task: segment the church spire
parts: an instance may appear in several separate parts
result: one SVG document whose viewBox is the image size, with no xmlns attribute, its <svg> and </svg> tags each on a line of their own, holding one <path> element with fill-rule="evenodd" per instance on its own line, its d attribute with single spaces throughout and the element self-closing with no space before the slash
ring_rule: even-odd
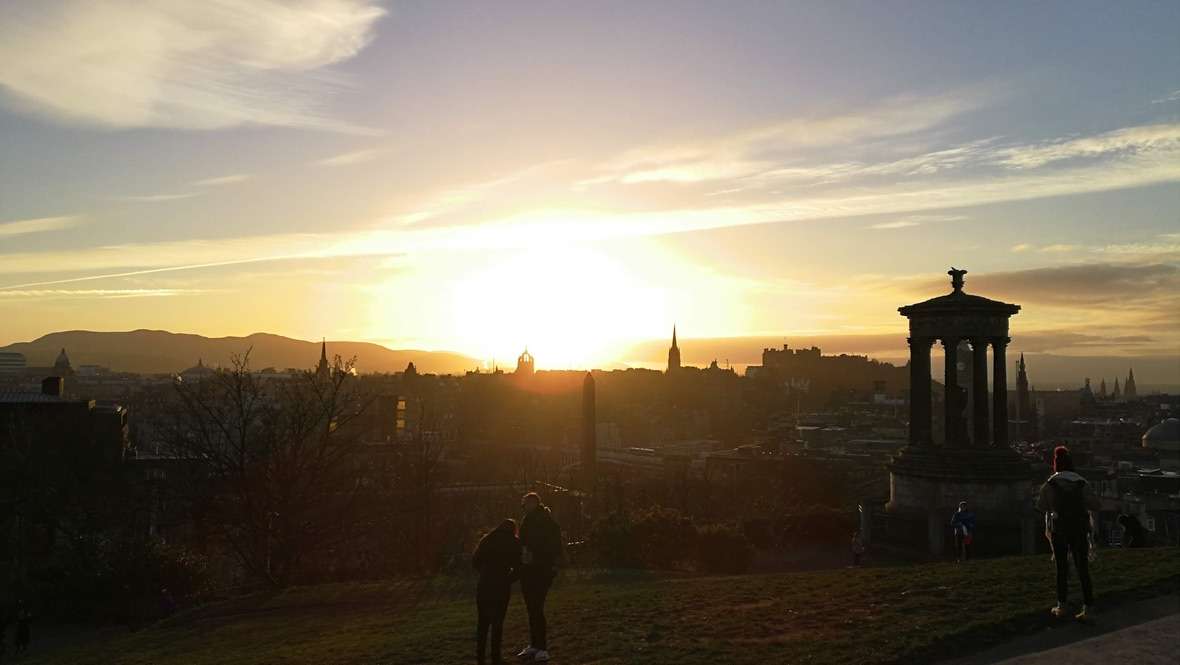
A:
<svg viewBox="0 0 1180 665">
<path fill-rule="evenodd" d="M 672 342 L 668 352 L 667 372 L 671 373 L 680 369 L 681 367 L 681 357 L 677 342 L 677 333 L 675 324 L 674 323 Z"/>
<path fill-rule="evenodd" d="M 326 347 L 326 338 L 322 338 L 321 352 L 321 356 L 316 369 L 317 376 L 326 378 L 330 373 L 330 367 L 327 356 Z"/>
</svg>

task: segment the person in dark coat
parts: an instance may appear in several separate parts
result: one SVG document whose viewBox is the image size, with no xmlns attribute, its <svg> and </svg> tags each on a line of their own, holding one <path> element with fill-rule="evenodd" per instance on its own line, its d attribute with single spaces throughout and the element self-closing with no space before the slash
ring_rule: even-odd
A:
<svg viewBox="0 0 1180 665">
<path fill-rule="evenodd" d="M 16 616 L 16 628 L 14 644 L 14 654 L 19 655 L 27 652 L 31 639 L 31 625 L 32 615 L 22 600 L 18 605 Z"/>
<path fill-rule="evenodd" d="M 1050 612 L 1056 617 L 1065 616 L 1068 594 L 1069 556 L 1072 555 L 1083 592 L 1083 606 L 1075 618 L 1085 621 L 1093 601 L 1092 584 L 1088 564 L 1094 550 L 1092 538 L 1093 526 L 1093 512 L 1100 508 L 1098 498 L 1090 491 L 1086 479 L 1075 472 L 1071 453 L 1066 446 L 1058 446 L 1054 451 L 1053 464 L 1054 472 L 1040 489 L 1037 508 L 1045 513 L 1046 536 L 1051 543 L 1056 570 L 1057 604 Z"/>
<path fill-rule="evenodd" d="M 530 492 L 521 499 L 525 514 L 520 527 L 520 540 L 522 551 L 520 574 L 521 588 L 529 618 L 530 642 L 517 656 L 521 659 L 542 662 L 548 661 L 547 626 L 544 610 L 547 595 L 556 573 L 556 566 L 562 552 L 562 539 L 560 527 L 554 519 L 549 508 L 543 505 L 538 494 Z"/>
<path fill-rule="evenodd" d="M 472 557 L 472 564 L 479 574 L 477 589 L 477 663 L 484 665 L 488 639 L 490 631 L 491 662 L 495 665 L 502 663 L 502 642 L 503 626 L 512 587 L 520 562 L 521 549 L 516 534 L 516 524 L 512 519 L 507 519 L 481 539 Z"/>
<path fill-rule="evenodd" d="M 1147 546 L 1146 532 L 1140 521 L 1135 516 L 1127 514 L 1120 514 L 1117 519 L 1118 523 L 1122 529 L 1121 545 L 1125 548 L 1141 548 Z"/>
<path fill-rule="evenodd" d="M 976 514 L 969 509 L 967 500 L 962 500 L 959 504 L 956 511 L 952 516 L 951 525 L 953 532 L 957 555 L 960 561 L 967 561 L 971 559 L 973 543 L 976 527 Z"/>
</svg>

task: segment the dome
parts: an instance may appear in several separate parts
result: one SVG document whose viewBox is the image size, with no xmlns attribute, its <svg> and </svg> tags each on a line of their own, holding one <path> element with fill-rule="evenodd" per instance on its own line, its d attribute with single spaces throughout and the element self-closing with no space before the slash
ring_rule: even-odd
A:
<svg viewBox="0 0 1180 665">
<path fill-rule="evenodd" d="M 1180 419 L 1173 417 L 1165 420 L 1148 429 L 1142 437 L 1142 446 L 1159 450 L 1180 451 Z"/>
</svg>

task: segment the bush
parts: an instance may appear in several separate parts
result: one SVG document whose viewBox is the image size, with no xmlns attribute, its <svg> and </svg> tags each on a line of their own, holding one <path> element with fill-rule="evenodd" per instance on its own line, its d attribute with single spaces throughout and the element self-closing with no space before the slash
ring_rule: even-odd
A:
<svg viewBox="0 0 1180 665">
<path fill-rule="evenodd" d="M 639 550 L 633 532 L 633 525 L 628 515 L 624 513 L 612 513 L 606 517 L 598 520 L 593 525 L 589 538 L 589 547 L 596 562 L 601 565 L 609 567 L 640 567 Z"/>
<path fill-rule="evenodd" d="M 743 533 L 735 527 L 724 525 L 708 525 L 697 529 L 696 546 L 696 561 L 700 570 L 712 573 L 738 574 L 746 572 L 750 567 L 754 551 L 752 545 Z"/>
<path fill-rule="evenodd" d="M 672 509 L 655 507 L 639 513 L 633 518 L 632 531 L 639 561 L 646 567 L 657 569 L 674 569 L 692 560 L 694 551 L 696 536 L 696 529 L 691 519 Z"/>
</svg>

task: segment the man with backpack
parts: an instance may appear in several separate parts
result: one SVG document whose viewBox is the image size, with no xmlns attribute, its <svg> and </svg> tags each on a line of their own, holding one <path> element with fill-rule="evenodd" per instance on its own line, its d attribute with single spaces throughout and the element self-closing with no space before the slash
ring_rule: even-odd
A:
<svg viewBox="0 0 1180 665">
<path fill-rule="evenodd" d="M 562 539 L 560 527 L 554 519 L 550 510 L 534 491 L 523 496 L 522 503 L 525 514 L 519 529 L 521 552 L 520 583 L 529 619 L 530 644 L 517 655 L 519 659 L 545 663 L 550 659 L 547 643 L 547 626 L 544 609 L 547 594 L 556 574 L 556 566 L 562 551 Z"/>
<path fill-rule="evenodd" d="M 1093 602 L 1093 591 L 1088 565 L 1093 552 L 1093 514 L 1100 506 L 1098 499 L 1089 489 L 1087 481 L 1075 472 L 1071 452 L 1064 446 L 1059 446 L 1054 450 L 1053 465 L 1054 472 L 1041 488 L 1036 507 L 1045 513 L 1046 537 L 1051 543 L 1056 570 L 1057 605 L 1050 611 L 1054 617 L 1065 617 L 1068 594 L 1069 556 L 1072 555 L 1082 589 L 1083 605 L 1074 618 L 1084 621 Z"/>
<path fill-rule="evenodd" d="M 971 559 L 973 540 L 976 527 L 976 517 L 974 512 L 969 509 L 967 501 L 963 499 L 958 505 L 957 511 L 953 514 L 951 522 L 957 553 L 960 561 L 967 561 Z"/>
</svg>

